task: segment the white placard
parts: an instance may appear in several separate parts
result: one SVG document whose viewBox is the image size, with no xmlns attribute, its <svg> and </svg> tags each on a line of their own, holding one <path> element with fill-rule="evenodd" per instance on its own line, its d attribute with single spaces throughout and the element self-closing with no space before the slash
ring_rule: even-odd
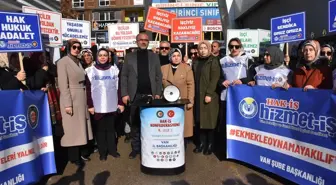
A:
<svg viewBox="0 0 336 185">
<path fill-rule="evenodd" d="M 157 48 L 159 47 L 160 43 L 160 41 L 149 41 L 149 44 L 148 49 Z"/>
<path fill-rule="evenodd" d="M 134 5 L 144 5 L 144 0 L 134 0 Z"/>
<path fill-rule="evenodd" d="M 109 46 L 120 50 L 127 49 L 133 47 L 137 47 L 136 42 L 136 37 L 139 33 L 139 24 L 137 23 L 117 23 L 119 24 L 114 24 L 108 25 L 108 32 Z"/>
<path fill-rule="evenodd" d="M 66 41 L 74 38 L 79 40 L 84 48 L 90 48 L 91 46 L 91 25 L 89 21 L 76 20 L 68 19 L 62 19 L 62 37 L 63 41 Z"/>
<path fill-rule="evenodd" d="M 228 29 L 227 32 L 227 42 L 231 41 L 229 40 L 236 37 L 240 39 L 243 45 L 245 53 L 250 56 L 257 57 L 259 57 L 259 34 L 258 30 L 239 29 Z M 229 49 L 227 46 L 227 54 L 230 54 Z"/>
<path fill-rule="evenodd" d="M 23 6 L 22 10 L 25 14 L 26 13 L 38 14 L 40 18 L 40 22 L 42 38 L 44 44 L 46 44 L 50 46 L 58 46 L 62 45 L 62 27 L 61 23 L 62 19 L 62 14 L 58 12 L 54 12 L 40 9 L 38 9 L 34 7 Z"/>
<path fill-rule="evenodd" d="M 203 31 L 206 32 L 218 32 L 222 31 L 222 25 L 203 25 Z"/>
</svg>

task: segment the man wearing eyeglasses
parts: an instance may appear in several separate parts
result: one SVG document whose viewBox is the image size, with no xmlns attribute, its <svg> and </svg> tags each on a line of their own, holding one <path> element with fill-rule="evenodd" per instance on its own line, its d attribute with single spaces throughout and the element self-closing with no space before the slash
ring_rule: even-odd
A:
<svg viewBox="0 0 336 185">
<path fill-rule="evenodd" d="M 122 100 L 125 105 L 131 104 L 134 105 L 150 96 L 154 97 L 155 99 L 159 99 L 161 94 L 162 88 L 162 76 L 159 56 L 156 54 L 147 50 L 149 44 L 149 40 L 148 35 L 144 33 L 137 34 L 136 41 L 138 47 L 137 51 L 132 52 L 127 54 L 125 58 L 124 64 L 121 73 L 121 92 Z M 132 151 L 129 155 L 129 159 L 134 159 L 139 154 L 141 150 L 140 135 L 140 114 L 139 107 L 131 106 L 130 114 L 132 127 L 131 130 L 131 139 Z"/>
<path fill-rule="evenodd" d="M 161 66 L 168 64 L 169 64 L 169 55 L 168 55 L 170 51 L 170 43 L 167 41 L 161 41 L 160 44 L 159 50 L 159 54 Z"/>
</svg>

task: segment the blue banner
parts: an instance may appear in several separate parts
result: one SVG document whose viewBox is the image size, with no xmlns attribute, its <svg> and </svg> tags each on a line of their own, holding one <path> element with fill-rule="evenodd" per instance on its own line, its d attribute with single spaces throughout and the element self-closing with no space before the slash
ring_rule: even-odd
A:
<svg viewBox="0 0 336 185">
<path fill-rule="evenodd" d="M 288 179 L 298 184 L 311 185 L 315 184 L 322 185 L 334 185 L 336 181 L 336 146 L 335 142 L 336 132 L 336 97 L 330 90 L 310 90 L 304 93 L 301 89 L 295 88 L 291 88 L 287 91 L 279 89 L 273 90 L 269 87 L 261 87 L 263 86 L 251 87 L 243 85 L 229 88 L 227 104 L 227 135 L 228 157 L 234 159 L 246 162 Z"/>
<path fill-rule="evenodd" d="M 220 15 L 219 8 L 217 7 L 197 7 L 193 8 L 165 8 L 163 9 L 174 13 L 175 13 L 177 17 L 202 17 L 202 20 L 203 26 L 210 25 L 221 25 Z"/>
<path fill-rule="evenodd" d="M 329 1 L 329 7 L 328 5 L 329 11 L 327 12 L 329 12 L 328 16 L 329 18 L 328 22 L 329 28 L 329 32 L 335 32 L 336 30 L 336 0 L 332 0 L 334 1 Z"/>
<path fill-rule="evenodd" d="M 141 164 L 146 167 L 153 168 L 165 168 L 165 169 L 181 167 L 185 164 L 184 145 L 184 106 L 178 107 L 145 107 L 141 108 L 140 116 L 141 118 Z"/>
<path fill-rule="evenodd" d="M 49 174 L 56 173 L 56 169 L 54 155 L 54 150 L 52 132 L 49 108 L 47 95 L 41 91 L 0 91 L 0 101 L 2 106 L 0 106 L 0 184 L 15 184 L 19 185 L 30 184 L 39 181 L 42 176 Z"/>
<path fill-rule="evenodd" d="M 305 23 L 305 12 L 301 12 L 299 13 L 277 17 L 271 19 L 271 43 L 274 44 L 284 43 L 297 41 L 304 40 L 305 40 L 306 36 Z"/>
<path fill-rule="evenodd" d="M 0 52 L 13 52 L 36 51 L 42 51 L 42 44 L 40 28 L 40 23 L 38 15 L 32 14 L 19 13 L 5 12 L 0 12 Z"/>
</svg>

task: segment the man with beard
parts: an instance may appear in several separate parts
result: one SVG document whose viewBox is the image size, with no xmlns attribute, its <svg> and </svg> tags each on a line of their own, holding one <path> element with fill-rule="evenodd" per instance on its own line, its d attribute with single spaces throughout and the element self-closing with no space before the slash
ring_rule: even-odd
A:
<svg viewBox="0 0 336 185">
<path fill-rule="evenodd" d="M 155 99 L 159 99 L 162 92 L 162 76 L 159 56 L 156 54 L 147 50 L 149 44 L 149 40 L 148 35 L 144 33 L 137 34 L 136 41 L 138 47 L 137 51 L 130 53 L 126 55 L 123 67 L 121 73 L 121 92 L 123 103 L 126 105 L 130 103 L 134 105 L 138 102 L 148 98 L 150 96 L 154 97 Z M 134 159 L 140 153 L 141 149 L 140 136 L 140 112 L 138 106 L 131 106 L 130 114 L 132 127 L 131 130 L 131 139 L 132 151 L 129 156 L 130 159 Z"/>
<path fill-rule="evenodd" d="M 170 49 L 170 43 L 167 41 L 162 41 L 160 42 L 159 53 L 161 54 L 159 54 L 161 66 L 165 65 L 170 63 L 168 53 L 169 55 Z"/>
</svg>

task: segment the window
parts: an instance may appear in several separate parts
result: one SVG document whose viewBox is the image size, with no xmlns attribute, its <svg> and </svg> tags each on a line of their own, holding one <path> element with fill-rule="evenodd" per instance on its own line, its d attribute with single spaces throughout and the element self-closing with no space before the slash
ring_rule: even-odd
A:
<svg viewBox="0 0 336 185">
<path fill-rule="evenodd" d="M 84 20 L 84 13 L 79 13 L 77 17 L 77 20 Z"/>
<path fill-rule="evenodd" d="M 72 7 L 75 8 L 84 8 L 84 0 L 72 0 Z"/>
<path fill-rule="evenodd" d="M 204 36 L 203 40 L 211 40 L 211 32 L 203 32 Z"/>
<path fill-rule="evenodd" d="M 105 21 L 110 20 L 114 20 L 115 18 L 115 12 L 100 12 L 99 15 L 100 13 L 99 18 L 99 20 L 107 20 Z"/>
<path fill-rule="evenodd" d="M 99 6 L 109 6 L 110 4 L 110 0 L 99 0 Z"/>
<path fill-rule="evenodd" d="M 98 12 L 93 12 L 92 15 L 92 20 L 100 20 L 100 13 Z"/>
</svg>

